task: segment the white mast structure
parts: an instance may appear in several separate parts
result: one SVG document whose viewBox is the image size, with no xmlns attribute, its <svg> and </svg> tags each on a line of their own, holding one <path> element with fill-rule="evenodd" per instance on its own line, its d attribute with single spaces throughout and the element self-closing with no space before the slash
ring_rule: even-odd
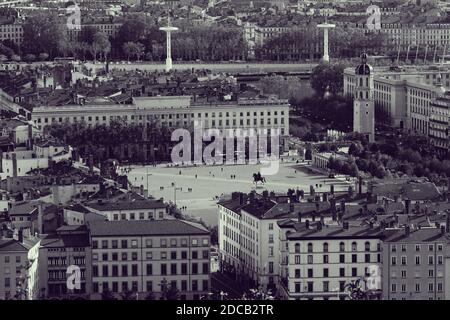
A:
<svg viewBox="0 0 450 320">
<path fill-rule="evenodd" d="M 328 30 L 332 28 L 335 28 L 335 25 L 333 24 L 328 23 L 326 19 L 325 23 L 324 23 L 317 25 L 318 28 L 322 28 L 324 30 L 323 43 L 323 62 L 328 63 L 330 59 L 329 54 L 329 45 L 328 34 Z"/>
<path fill-rule="evenodd" d="M 160 27 L 159 30 L 166 32 L 166 62 L 165 71 L 169 73 L 172 69 L 173 63 L 172 64 L 171 49 L 171 32 L 177 31 L 179 29 L 176 27 L 171 26 L 170 19 L 170 14 L 169 12 L 167 26 L 165 27 Z"/>
</svg>

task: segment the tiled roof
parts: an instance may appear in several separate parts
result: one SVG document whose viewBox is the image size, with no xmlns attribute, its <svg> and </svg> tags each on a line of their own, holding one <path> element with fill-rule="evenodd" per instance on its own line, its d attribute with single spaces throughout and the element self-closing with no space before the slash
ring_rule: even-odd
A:
<svg viewBox="0 0 450 320">
<path fill-rule="evenodd" d="M 49 235 L 45 237 L 45 238 L 41 240 L 41 247 L 66 247 L 64 248 L 71 247 L 87 247 L 90 245 L 89 241 L 89 237 L 87 233 L 85 234 L 75 234 L 59 236 L 60 235 Z"/>
<path fill-rule="evenodd" d="M 4 240 L 0 240 L 0 252 L 5 251 L 21 251 L 26 252 L 29 250 L 23 244 L 16 240 L 11 239 L 8 239 Z"/>
<path fill-rule="evenodd" d="M 38 238 L 25 238 L 23 242 L 22 243 L 17 240 L 13 239 L 0 239 L 0 252 L 13 251 L 27 252 L 28 250 L 38 243 L 40 239 Z"/>
<path fill-rule="evenodd" d="M 277 203 L 269 199 L 265 198 L 256 200 L 252 201 L 245 205 L 240 209 L 260 219 L 265 217 L 266 213 L 275 206 L 277 205 Z"/>
<path fill-rule="evenodd" d="M 74 205 L 67 206 L 66 209 L 77 212 L 84 213 L 89 213 L 90 211 L 83 206 L 79 204 L 72 204 Z"/>
<path fill-rule="evenodd" d="M 409 182 L 400 184 L 396 183 L 387 183 L 375 185 L 373 189 L 373 193 L 378 196 L 382 196 L 392 198 L 396 196 L 402 196 L 409 199 L 413 201 L 432 200 L 439 198 L 441 194 L 433 183 L 427 182 L 422 182 L 418 183 L 414 182 Z"/>
<path fill-rule="evenodd" d="M 385 231 L 386 236 L 384 240 L 386 242 L 410 242 L 414 243 L 423 242 L 430 242 L 441 241 L 447 243 L 449 242 L 449 235 L 446 233 L 442 233 L 440 228 L 423 228 L 419 229 L 415 229 L 410 231 L 409 235 L 407 235 L 404 229 L 388 230 Z"/>
<path fill-rule="evenodd" d="M 36 207 L 36 203 L 28 202 L 24 202 L 24 203 L 13 205 L 9 212 L 10 215 L 28 215 L 32 214 L 36 209 L 36 211 L 38 210 Z"/>
<path fill-rule="evenodd" d="M 287 238 L 292 240 L 315 239 L 348 239 L 369 238 L 367 239 L 382 238 L 383 236 L 383 231 L 378 228 L 374 228 L 355 226 L 351 226 L 347 229 L 345 229 L 341 226 L 323 226 L 321 230 L 318 230 L 316 226 L 310 224 L 310 226 L 307 230 L 306 223 L 296 223 L 294 227 L 296 231 L 288 234 Z"/>
<path fill-rule="evenodd" d="M 92 237 L 99 236 L 143 236 L 150 235 L 148 236 L 157 235 L 209 235 L 209 231 L 200 225 L 181 220 L 142 220 L 138 221 L 95 221 L 90 223 L 89 225 Z"/>
<path fill-rule="evenodd" d="M 291 203 L 281 203 L 274 206 L 264 214 L 263 218 L 268 219 L 272 219 L 292 216 L 295 217 L 299 212 L 304 216 L 311 216 L 315 213 L 319 214 L 324 213 L 329 213 L 330 207 L 330 202 L 318 202 L 318 211 L 317 208 L 316 203 L 304 202 L 299 203 L 292 203 L 293 207 L 293 212 L 291 212 Z"/>
</svg>

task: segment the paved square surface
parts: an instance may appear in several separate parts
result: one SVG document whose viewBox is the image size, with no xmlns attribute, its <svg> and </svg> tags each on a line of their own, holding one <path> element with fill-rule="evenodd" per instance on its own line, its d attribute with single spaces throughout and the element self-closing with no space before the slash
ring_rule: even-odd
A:
<svg viewBox="0 0 450 320">
<path fill-rule="evenodd" d="M 129 179 L 134 186 L 146 185 L 147 181 L 146 175 L 148 171 L 148 193 L 157 198 L 163 197 L 166 202 L 174 202 L 174 182 L 177 189 L 176 194 L 176 202 L 178 207 L 187 207 L 185 213 L 201 219 L 210 225 L 217 225 L 217 201 L 214 197 L 229 194 L 234 191 L 249 192 L 255 189 L 252 175 L 260 170 L 260 165 L 209 166 L 185 167 L 168 167 L 164 165 L 152 166 L 133 168 L 129 174 Z M 309 186 L 323 185 L 315 191 L 330 191 L 330 185 L 334 183 L 336 191 L 347 190 L 350 183 L 342 179 L 330 179 L 325 175 L 308 172 L 309 165 L 292 162 L 280 163 L 280 169 L 277 175 L 266 176 L 266 184 L 262 185 L 258 182 L 257 192 L 260 193 L 264 190 L 286 193 L 289 188 L 302 189 L 309 194 Z M 235 175 L 236 179 L 231 179 L 231 175 Z"/>
</svg>

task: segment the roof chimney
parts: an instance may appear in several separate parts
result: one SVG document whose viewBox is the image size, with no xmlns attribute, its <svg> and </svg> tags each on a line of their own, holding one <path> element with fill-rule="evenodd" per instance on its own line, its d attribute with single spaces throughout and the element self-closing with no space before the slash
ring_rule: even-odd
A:
<svg viewBox="0 0 450 320">
<path fill-rule="evenodd" d="M 250 191 L 249 198 L 249 202 L 252 203 L 254 202 L 255 198 L 255 193 L 253 190 L 251 193 Z"/>
<path fill-rule="evenodd" d="M 294 212 L 295 208 L 295 207 L 294 203 L 290 203 L 289 206 L 289 212 L 292 213 Z"/>
<path fill-rule="evenodd" d="M 343 222 L 343 228 L 344 230 L 348 230 L 349 228 L 349 223 L 350 222 L 347 221 Z"/>
<path fill-rule="evenodd" d="M 306 220 L 305 223 L 305 227 L 307 230 L 308 228 L 309 230 L 310 224 L 309 220 Z"/>
<path fill-rule="evenodd" d="M 302 214 L 300 210 L 297 214 L 297 218 L 299 223 L 301 222 Z"/>
<path fill-rule="evenodd" d="M 405 199 L 405 213 L 408 214 L 410 213 L 411 201 L 410 199 Z"/>
<path fill-rule="evenodd" d="M 442 226 L 440 227 L 441 231 L 441 235 L 444 235 L 446 232 L 446 227 L 444 226 Z"/>
<path fill-rule="evenodd" d="M 18 240 L 21 244 L 22 243 L 24 242 L 23 231 L 21 227 L 18 231 Z"/>
<path fill-rule="evenodd" d="M 446 231 L 447 233 L 450 232 L 450 213 L 447 212 L 446 215 Z"/>
<path fill-rule="evenodd" d="M 245 194 L 241 192 L 240 194 L 239 192 L 239 201 L 240 205 L 244 205 L 246 201 L 246 196 Z"/>
<path fill-rule="evenodd" d="M 345 212 L 345 200 L 341 200 L 340 205 L 340 210 L 343 212 Z"/>
<path fill-rule="evenodd" d="M 322 229 L 322 224 L 323 223 L 319 222 L 317 224 L 317 231 L 321 231 Z"/>
<path fill-rule="evenodd" d="M 408 236 L 409 236 L 410 232 L 410 226 L 405 226 L 405 235 Z"/>
</svg>

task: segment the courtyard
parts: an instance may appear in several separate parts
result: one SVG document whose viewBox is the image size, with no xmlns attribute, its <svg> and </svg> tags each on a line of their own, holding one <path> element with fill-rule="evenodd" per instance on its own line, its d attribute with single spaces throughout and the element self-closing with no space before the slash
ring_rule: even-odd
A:
<svg viewBox="0 0 450 320">
<path fill-rule="evenodd" d="M 239 165 L 172 167 L 164 165 L 141 167 L 134 167 L 128 175 L 129 181 L 135 186 L 148 185 L 149 194 L 156 198 L 163 198 L 168 202 L 175 202 L 179 208 L 185 207 L 184 213 L 201 219 L 209 225 L 217 225 L 217 199 L 230 194 L 235 191 L 248 192 L 255 189 L 259 194 L 265 190 L 286 193 L 289 188 L 304 190 L 307 195 L 311 184 L 320 192 L 329 191 L 332 183 L 336 191 L 346 191 L 350 183 L 343 178 L 330 178 L 326 175 L 312 172 L 310 165 L 305 163 L 287 162 L 280 162 L 279 172 L 275 175 L 266 176 L 266 182 L 263 186 L 260 182 L 256 188 L 253 182 L 253 174 L 260 171 L 261 165 Z"/>
</svg>

